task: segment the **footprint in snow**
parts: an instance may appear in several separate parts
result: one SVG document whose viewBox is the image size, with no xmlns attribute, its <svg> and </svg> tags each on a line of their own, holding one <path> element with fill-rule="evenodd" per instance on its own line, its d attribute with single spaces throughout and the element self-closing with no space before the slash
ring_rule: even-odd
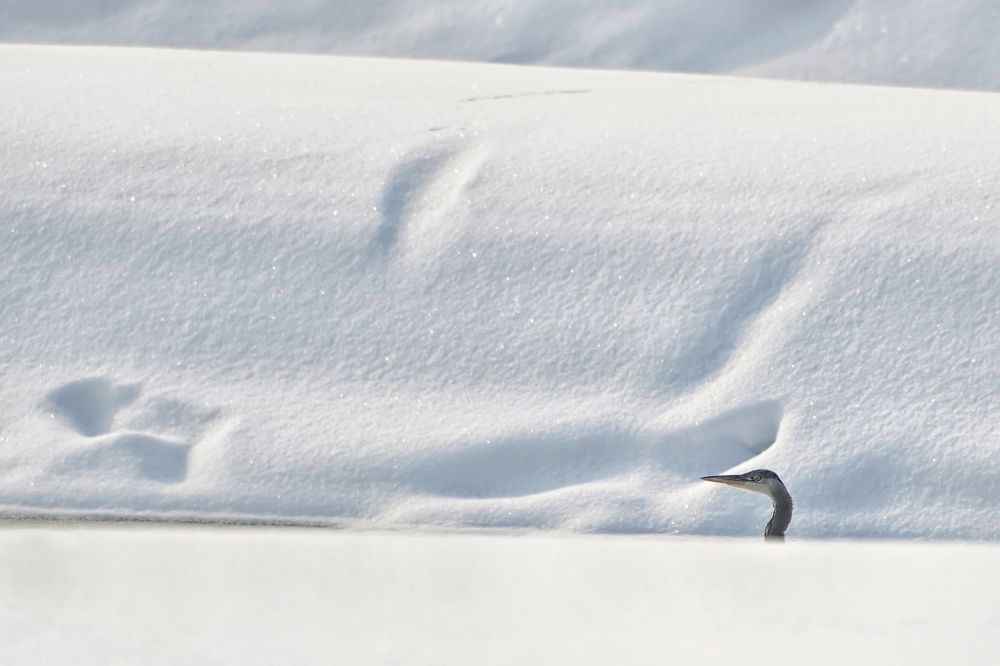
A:
<svg viewBox="0 0 1000 666">
<path fill-rule="evenodd" d="M 143 399 L 141 386 L 137 384 L 116 385 L 107 378 L 98 377 L 74 381 L 54 389 L 44 397 L 42 408 L 58 419 L 66 427 L 83 437 L 71 444 L 69 452 L 61 460 L 58 471 L 63 474 L 95 474 L 103 477 L 130 478 L 166 484 L 181 483 L 188 477 L 189 453 L 220 416 L 219 410 L 203 410 L 184 402 L 154 397 Z"/>
</svg>

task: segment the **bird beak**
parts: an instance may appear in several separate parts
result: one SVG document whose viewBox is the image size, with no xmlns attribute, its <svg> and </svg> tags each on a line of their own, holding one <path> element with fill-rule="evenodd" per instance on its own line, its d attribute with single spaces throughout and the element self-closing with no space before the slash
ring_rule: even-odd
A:
<svg viewBox="0 0 1000 666">
<path fill-rule="evenodd" d="M 746 481 L 742 476 L 736 475 L 717 475 L 713 476 L 701 477 L 701 480 L 739 487 L 746 485 Z"/>
</svg>

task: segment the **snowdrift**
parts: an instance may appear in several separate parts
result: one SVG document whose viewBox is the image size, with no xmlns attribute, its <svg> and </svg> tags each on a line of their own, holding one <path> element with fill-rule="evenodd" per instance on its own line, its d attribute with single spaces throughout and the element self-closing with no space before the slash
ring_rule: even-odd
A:
<svg viewBox="0 0 1000 666">
<path fill-rule="evenodd" d="M 698 482 L 697 476 L 762 466 L 779 472 L 797 501 L 790 535 L 994 539 L 1000 536 L 1000 382 L 1000 241 L 996 200 L 1000 176 L 1000 98 L 991 94 L 826 85 L 698 76 L 328 57 L 118 49 L 1 46 L 0 77 L 6 100 L 0 123 L 0 360 L 0 504 L 6 514 L 462 526 L 696 534 L 760 534 L 769 509 L 760 497 Z"/>
<path fill-rule="evenodd" d="M 898 85 L 1000 90 L 1000 12 L 992 0 L 758 0 L 752 3 L 727 0 L 678 0 L 651 2 L 636 0 L 440 0 L 429 3 L 388 0 L 361 3 L 341 0 L 242 0 L 238 3 L 208 3 L 197 0 L 17 0 L 0 4 L 0 41 L 15 42 L 132 45 L 327 53 L 345 55 L 444 59 L 741 74 L 777 78 Z"/>
</svg>

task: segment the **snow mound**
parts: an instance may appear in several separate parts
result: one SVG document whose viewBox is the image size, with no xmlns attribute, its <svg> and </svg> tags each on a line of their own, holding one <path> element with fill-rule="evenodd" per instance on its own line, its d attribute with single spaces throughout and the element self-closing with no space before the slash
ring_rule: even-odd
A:
<svg viewBox="0 0 1000 666">
<path fill-rule="evenodd" d="M 0 503 L 8 515 L 56 515 L 542 528 L 607 532 L 760 534 L 769 511 L 761 497 L 699 482 L 698 476 L 753 466 L 777 470 L 797 501 L 790 535 L 997 539 L 1000 495 L 1000 347 L 1000 237 L 998 225 L 1000 98 L 991 94 L 805 84 L 698 76 L 303 56 L 116 49 L 2 46 L 0 84 L 7 93 L 0 158 L 0 351 L 6 381 L 0 389 Z"/>
<path fill-rule="evenodd" d="M 388 0 L 365 2 L 314 0 L 243 0 L 238 3 L 207 3 L 200 0 L 17 0 L 0 4 L 0 41 L 17 42 L 134 45 L 333 53 L 337 54 L 750 74 L 763 77 L 936 87 L 1000 90 L 1000 10 L 993 0 L 758 0 L 752 3 L 723 0 L 439 0 L 429 3 Z"/>
</svg>

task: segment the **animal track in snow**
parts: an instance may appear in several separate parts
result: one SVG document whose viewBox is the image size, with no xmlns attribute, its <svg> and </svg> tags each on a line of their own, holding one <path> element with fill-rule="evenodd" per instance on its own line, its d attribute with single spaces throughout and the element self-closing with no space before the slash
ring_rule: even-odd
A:
<svg viewBox="0 0 1000 666">
<path fill-rule="evenodd" d="M 191 445 L 143 433 L 123 432 L 105 436 L 67 457 L 63 463 L 63 471 L 80 471 L 97 472 L 105 475 L 112 474 L 116 477 L 127 477 L 165 483 L 177 483 L 185 480 L 187 476 L 188 456 Z"/>
<path fill-rule="evenodd" d="M 46 406 L 71 428 L 89 438 L 109 433 L 116 414 L 119 410 L 133 402 L 139 396 L 139 388 L 135 385 L 116 386 L 104 378 L 89 378 L 68 383 L 46 395 Z"/>
<path fill-rule="evenodd" d="M 750 460 L 768 449 L 776 439 L 783 413 L 780 402 L 766 401 L 730 410 L 699 424 L 665 432 L 626 433 L 612 428 L 597 432 L 590 430 L 582 436 L 556 432 L 510 438 L 471 445 L 444 454 L 434 454 L 412 462 L 401 481 L 425 492 L 443 496 L 469 498 L 520 497 L 600 480 L 645 469 L 691 479 L 716 470 L 725 470 Z"/>
<path fill-rule="evenodd" d="M 472 97 L 461 100 L 462 103 L 479 102 L 538 97 L 568 95 L 585 94 L 593 92 L 587 89 L 558 89 L 554 90 L 500 94 L 486 96 Z"/>
<path fill-rule="evenodd" d="M 96 474 L 106 477 L 145 480 L 161 483 L 178 483 L 187 479 L 189 453 L 205 436 L 220 416 L 219 410 L 205 410 L 180 401 L 155 397 L 143 399 L 140 384 L 117 385 L 105 378 L 89 378 L 68 383 L 48 393 L 42 405 L 68 427 L 84 437 L 83 442 L 76 442 L 61 460 L 58 472 L 65 474 Z"/>
<path fill-rule="evenodd" d="M 405 158 L 389 173 L 384 186 L 379 208 L 382 219 L 373 239 L 375 249 L 381 254 L 400 252 L 410 255 L 439 249 L 453 239 L 459 231 L 449 212 L 460 202 L 465 191 L 478 175 L 490 151 L 483 147 L 466 150 L 445 147 L 432 151 L 423 151 Z"/>
</svg>

